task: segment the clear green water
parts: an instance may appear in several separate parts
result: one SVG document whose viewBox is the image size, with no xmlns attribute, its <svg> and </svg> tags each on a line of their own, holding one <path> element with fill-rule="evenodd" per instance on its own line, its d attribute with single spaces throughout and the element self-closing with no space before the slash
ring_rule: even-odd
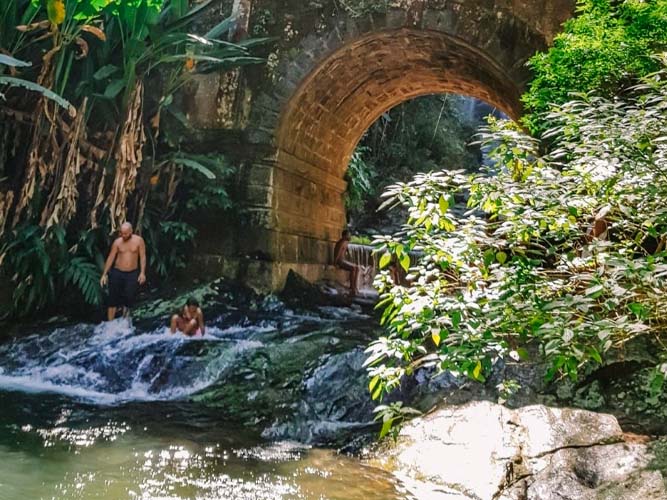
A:
<svg viewBox="0 0 667 500">
<path fill-rule="evenodd" d="M 339 454 L 332 450 L 312 448 L 289 442 L 268 443 L 245 429 L 227 425 L 209 411 L 191 404 L 159 403 L 144 403 L 115 408 L 83 405 L 56 395 L 0 392 L 0 500 L 75 499 L 237 499 L 241 500 L 292 499 L 390 500 L 409 497 L 387 472 L 366 466 L 358 459 Z"/>
</svg>

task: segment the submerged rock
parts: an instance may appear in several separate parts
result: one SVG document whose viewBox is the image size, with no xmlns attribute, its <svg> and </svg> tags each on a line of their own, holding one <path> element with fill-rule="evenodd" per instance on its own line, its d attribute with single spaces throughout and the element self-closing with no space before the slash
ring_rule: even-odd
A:
<svg viewBox="0 0 667 500">
<path fill-rule="evenodd" d="M 655 457 L 649 445 L 640 443 L 628 443 L 615 417 L 581 410 L 534 405 L 512 410 L 490 402 L 474 402 L 461 406 L 443 407 L 422 418 L 414 419 L 402 429 L 395 443 L 385 442 L 372 454 L 371 462 L 391 471 L 420 498 L 439 499 L 502 499 L 506 500 L 595 499 L 667 499 L 667 492 L 661 471 L 650 469 Z"/>
</svg>

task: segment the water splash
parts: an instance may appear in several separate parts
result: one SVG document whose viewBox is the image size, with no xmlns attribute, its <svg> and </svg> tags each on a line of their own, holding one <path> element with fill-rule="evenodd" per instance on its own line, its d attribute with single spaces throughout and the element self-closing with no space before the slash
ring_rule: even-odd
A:
<svg viewBox="0 0 667 500">
<path fill-rule="evenodd" d="M 173 400 L 186 398 L 220 379 L 236 357 L 243 351 L 263 347 L 261 341 L 229 338 L 230 326 L 224 330 L 211 326 L 204 338 L 188 338 L 180 334 L 171 334 L 168 329 L 161 327 L 153 331 L 139 332 L 126 320 L 120 319 L 95 326 L 82 324 L 56 329 L 46 335 L 34 335 L 0 346 L 0 389 L 35 393 L 50 392 L 101 405 L 111 405 L 131 401 Z"/>
<path fill-rule="evenodd" d="M 378 271 L 377 265 L 372 246 L 357 244 L 349 244 L 347 250 L 351 262 L 360 268 L 358 288 L 361 290 L 370 290 L 374 291 L 373 284 L 374 278 Z"/>
</svg>

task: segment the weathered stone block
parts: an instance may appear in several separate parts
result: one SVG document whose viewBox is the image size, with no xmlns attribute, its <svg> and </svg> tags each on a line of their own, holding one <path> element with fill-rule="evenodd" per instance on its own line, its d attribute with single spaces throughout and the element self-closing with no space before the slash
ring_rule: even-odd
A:
<svg viewBox="0 0 667 500">
<path fill-rule="evenodd" d="M 262 207 L 271 208 L 273 204 L 273 190 L 270 186 L 262 185 L 247 185 L 245 192 L 245 199 L 244 201 L 247 206 L 254 207 Z"/>
<path fill-rule="evenodd" d="M 271 165 L 254 164 L 245 172 L 246 180 L 249 184 L 257 185 L 272 186 L 274 177 L 274 167 Z"/>
</svg>

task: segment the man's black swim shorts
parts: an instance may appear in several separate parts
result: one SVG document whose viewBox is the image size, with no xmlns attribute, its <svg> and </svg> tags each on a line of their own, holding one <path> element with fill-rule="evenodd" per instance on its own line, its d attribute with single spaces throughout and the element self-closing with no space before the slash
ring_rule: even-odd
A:
<svg viewBox="0 0 667 500">
<path fill-rule="evenodd" d="M 133 307 L 135 302 L 139 286 L 138 279 L 139 273 L 139 269 L 128 271 L 122 271 L 112 267 L 109 273 L 109 300 L 108 307 Z"/>
</svg>

